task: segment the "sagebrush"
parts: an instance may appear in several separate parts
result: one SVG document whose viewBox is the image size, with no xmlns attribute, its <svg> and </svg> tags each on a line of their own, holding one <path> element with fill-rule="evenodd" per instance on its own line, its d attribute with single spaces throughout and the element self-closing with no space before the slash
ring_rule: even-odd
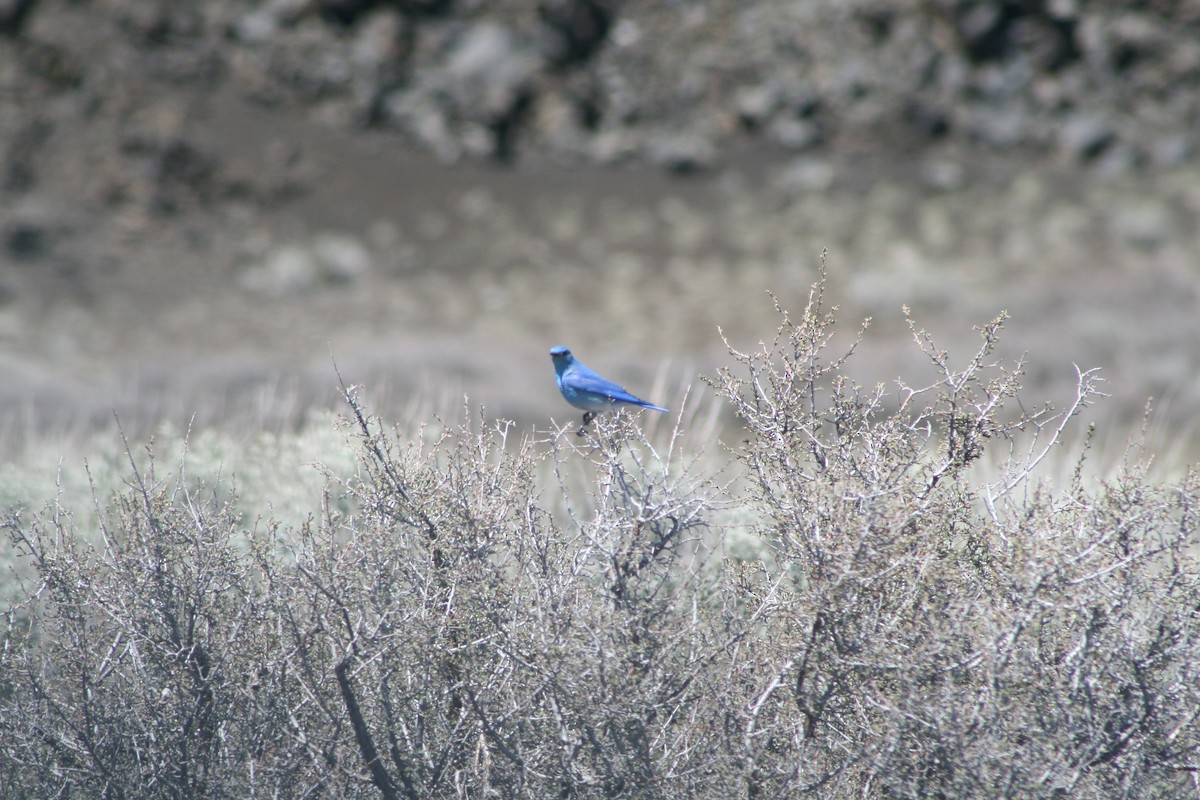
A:
<svg viewBox="0 0 1200 800">
<path fill-rule="evenodd" d="M 845 376 L 846 353 L 829 352 L 834 323 L 818 284 L 798 321 L 783 312 L 777 336 L 755 353 L 738 353 L 709 383 L 737 417 L 728 432 L 737 476 L 688 435 L 686 417 L 662 437 L 647 437 L 630 416 L 602 419 L 585 440 L 568 428 L 524 435 L 485 419 L 405 437 L 367 415 L 357 389 L 346 388 L 346 430 L 358 460 L 352 474 L 329 468 L 324 502 L 300 525 L 246 519 L 228 490 L 159 473 L 153 458 L 129 458 L 126 491 L 97 497 L 94 509 L 13 510 L 6 523 L 20 600 L 6 614 L 0 660 L 0 794 L 6 797 L 204 798 L 695 797 L 1186 797 L 1200 794 L 1200 565 L 1197 560 L 1200 472 L 1154 481 L 1135 457 L 1113 476 L 1084 478 L 1084 463 L 1062 486 L 1038 480 L 1035 470 L 1098 391 L 1096 373 L 1080 372 L 1076 400 L 1060 411 L 1020 402 L 1021 364 L 996 365 L 991 354 L 1003 320 L 983 326 L 980 350 L 960 367 L 913 327 L 933 371 L 926 385 L 860 386 Z M 75 514 L 95 515 L 99 533 L 78 534 Z"/>
</svg>

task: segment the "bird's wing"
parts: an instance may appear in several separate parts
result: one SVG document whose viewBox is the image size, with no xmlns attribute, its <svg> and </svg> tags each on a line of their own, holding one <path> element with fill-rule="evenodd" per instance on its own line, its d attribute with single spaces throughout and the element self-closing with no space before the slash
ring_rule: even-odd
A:
<svg viewBox="0 0 1200 800">
<path fill-rule="evenodd" d="M 576 369 L 564 377 L 571 387 L 577 390 L 604 395 L 616 400 L 633 403 L 641 403 L 642 401 L 617 384 L 603 378 L 590 369 Z"/>
</svg>

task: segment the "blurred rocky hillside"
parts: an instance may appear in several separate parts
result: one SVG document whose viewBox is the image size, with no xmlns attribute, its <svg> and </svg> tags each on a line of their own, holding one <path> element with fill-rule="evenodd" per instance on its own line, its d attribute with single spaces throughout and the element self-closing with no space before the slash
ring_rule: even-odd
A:
<svg viewBox="0 0 1200 800">
<path fill-rule="evenodd" d="M 1134 403 L 1149 385 L 1181 388 L 1194 360 L 1184 334 L 1200 287 L 1193 270 L 1199 180 L 1193 180 L 1200 122 L 1200 3 L 1183 0 L 174 0 L 0 0 L 0 367 L 8 377 L 0 401 L 18 394 L 43 414 L 48 398 L 85 397 L 107 416 L 120 395 L 144 403 L 148 389 L 179 381 L 182 349 L 204 350 L 184 391 L 190 409 L 205 386 L 224 404 L 289 355 L 317 362 L 325 386 L 332 331 L 354 331 L 354 353 L 375 341 L 378 359 L 419 373 L 431 353 L 474 382 L 479 359 L 462 354 L 483 343 L 496 348 L 491 361 L 541 359 L 566 319 L 593 308 L 597 338 L 605 320 L 645 302 L 629 342 L 660 341 L 669 353 L 713 352 L 716 326 L 744 316 L 765 287 L 801 296 L 825 247 L 865 314 L 916 304 L 983 322 L 1001 308 L 1068 308 L 1093 351 L 1154 372 L 1126 384 Z M 1065 312 L 1031 313 L 1031 323 L 1058 345 Z M 1096 190 L 1079 175 L 1134 181 Z M 660 295 L 674 298 L 674 317 L 654 316 Z M 549 275 L 565 290 L 558 303 L 545 301 Z M 528 408 L 529 397 L 510 397 L 501 410 Z"/>
<path fill-rule="evenodd" d="M 188 137 L 187 108 L 194 99 L 226 88 L 271 108 L 297 107 L 330 126 L 392 128 L 445 161 L 474 156 L 514 160 L 530 153 L 577 161 L 645 160 L 677 169 L 707 168 L 750 146 L 782 152 L 912 150 L 949 144 L 1062 156 L 1119 168 L 1177 163 L 1192 154 L 1200 126 L 1200 5 L 1184 0 L 800 0 L 619 2 L 614 0 L 374 0 L 3 0 L 0 4 L 0 133 L 4 192 L 19 195 L 64 172 L 75 175 L 82 198 L 112 204 L 147 202 L 161 212 L 234 194 L 279 195 L 291 187 L 285 165 L 260 164 L 254 175 L 226 174 L 220 153 L 206 152 Z M 35 244 L 18 234 L 17 249 Z"/>
</svg>

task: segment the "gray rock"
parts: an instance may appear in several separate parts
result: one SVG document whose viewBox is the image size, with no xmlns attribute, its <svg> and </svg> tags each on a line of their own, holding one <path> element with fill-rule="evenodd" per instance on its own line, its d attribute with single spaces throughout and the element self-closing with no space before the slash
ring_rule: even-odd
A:
<svg viewBox="0 0 1200 800">
<path fill-rule="evenodd" d="M 739 88 L 734 95 L 733 101 L 739 117 L 746 124 L 756 127 L 764 124 L 776 110 L 779 105 L 779 93 L 773 86 L 766 84 L 759 84 Z"/>
<path fill-rule="evenodd" d="M 651 161 L 676 173 L 688 173 L 711 169 L 715 164 L 717 152 L 713 140 L 701 135 L 684 132 L 682 133 L 663 133 L 652 138 L 647 145 L 647 152 Z"/>
<path fill-rule="evenodd" d="M 1011 107 L 997 107 L 979 106 L 963 110 L 960 123 L 963 129 L 970 137 L 999 149 L 1013 148 L 1029 136 L 1027 115 L 1019 110 Z"/>
<path fill-rule="evenodd" d="M 1177 166 L 1188 160 L 1195 152 L 1194 143 L 1189 135 L 1185 133 L 1178 133 L 1165 136 L 1154 142 L 1150 148 L 1150 157 L 1154 164 L 1161 167 L 1172 167 Z"/>
<path fill-rule="evenodd" d="M 233 34 L 240 41 L 247 44 L 261 45 L 268 42 L 277 35 L 281 27 L 292 24 L 304 14 L 309 4 L 309 0 L 271 0 L 254 9 L 233 26 Z"/>
<path fill-rule="evenodd" d="M 312 248 L 320 267 L 321 275 L 327 282 L 340 284 L 355 282 L 372 272 L 373 258 L 367 247 L 355 237 L 336 233 L 323 233 L 314 238 Z"/>
<path fill-rule="evenodd" d="M 468 113 L 488 117 L 503 115 L 510 110 L 541 65 L 541 60 L 532 47 L 524 44 L 507 28 L 492 22 L 476 23 L 466 30 L 451 47 L 446 60 L 446 75 L 457 104 Z"/>
<path fill-rule="evenodd" d="M 1118 141 L 1106 148 L 1092 163 L 1094 169 L 1104 176 L 1120 176 L 1130 174 L 1141 166 L 1145 160 L 1145 154 L 1140 147 L 1127 142 Z"/>
<path fill-rule="evenodd" d="M 966 181 L 966 172 L 960 162 L 942 158 L 928 160 L 922 165 L 920 175 L 923 184 L 931 188 L 946 191 L 962 188 Z"/>
<path fill-rule="evenodd" d="M 262 262 L 247 269 L 241 277 L 240 283 L 246 290 L 274 297 L 282 297 L 303 292 L 312 288 L 317 284 L 320 273 L 320 267 L 316 258 L 310 249 L 294 244 L 287 244 L 275 248 L 267 253 Z"/>
<path fill-rule="evenodd" d="M 808 120 L 791 118 L 777 118 L 768 126 L 767 135 L 771 140 L 791 150 L 803 150 L 818 144 L 822 139 L 822 130 L 816 123 Z"/>
<path fill-rule="evenodd" d="M 1173 224 L 1171 210 L 1164 202 L 1151 198 L 1144 198 L 1139 201 L 1130 201 L 1120 206 L 1113 211 L 1111 222 L 1114 232 L 1124 240 L 1136 246 L 1152 249 L 1166 242 L 1173 234 Z"/>
<path fill-rule="evenodd" d="M 1060 149 L 1074 158 L 1082 161 L 1096 158 L 1116 140 L 1116 134 L 1110 122 L 1102 116 L 1091 114 L 1076 114 L 1067 120 L 1061 127 L 1058 139 Z"/>
<path fill-rule="evenodd" d="M 777 187 L 786 192 L 807 192 L 828 190 L 836 181 L 836 169 L 827 159 L 811 157 L 794 159 L 780 172 L 775 181 Z"/>
</svg>

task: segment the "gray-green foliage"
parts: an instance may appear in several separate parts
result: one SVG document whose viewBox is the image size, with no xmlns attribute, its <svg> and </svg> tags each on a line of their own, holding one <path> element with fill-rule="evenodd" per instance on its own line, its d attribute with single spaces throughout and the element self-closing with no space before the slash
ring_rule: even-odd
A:
<svg viewBox="0 0 1200 800">
<path fill-rule="evenodd" d="M 190 478 L 185 457 L 175 475 L 159 475 L 153 461 L 128 458 L 123 490 L 99 496 L 93 536 L 60 504 L 6 522 L 23 600 L 8 612 L 0 651 L 0 794 L 6 797 L 770 797 L 1164 797 L 1192 791 L 1200 760 L 1200 595 L 1196 557 L 1200 473 L 1156 484 L 1134 462 L 1109 480 L 1037 483 L 1033 472 L 1096 390 L 1093 374 L 1081 372 L 1078 398 L 1061 412 L 1018 404 L 1020 365 L 1005 370 L 990 363 L 999 321 L 983 328 L 981 350 L 960 368 L 914 328 L 934 372 L 928 384 L 887 392 L 854 384 L 827 350 L 833 326 L 818 287 L 799 321 L 784 317 L 776 339 L 756 353 L 739 354 L 711 383 L 737 414 L 741 477 L 724 488 L 684 433 L 647 438 L 629 418 L 601 419 L 586 438 L 567 430 L 517 439 L 509 426 L 479 423 L 409 437 L 387 432 L 347 390 L 347 428 L 357 460 L 326 469 L 328 486 L 304 522 L 254 522 L 218 483 Z M 979 474 L 972 469 L 989 449 L 996 466 Z"/>
</svg>

